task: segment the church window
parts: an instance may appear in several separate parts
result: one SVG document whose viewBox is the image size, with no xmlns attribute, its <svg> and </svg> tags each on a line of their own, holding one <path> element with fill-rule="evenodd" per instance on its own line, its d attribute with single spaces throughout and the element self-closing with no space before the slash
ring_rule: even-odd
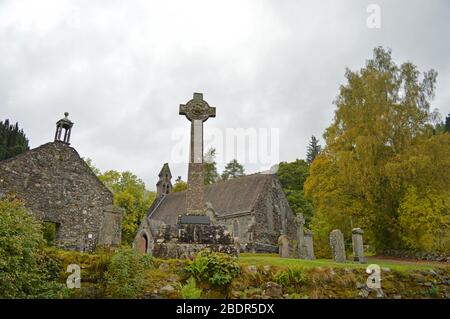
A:
<svg viewBox="0 0 450 319">
<path fill-rule="evenodd" d="M 239 222 L 238 220 L 234 220 L 233 223 L 233 237 L 237 238 L 241 237 L 239 235 L 240 231 L 240 227 Z"/>
</svg>

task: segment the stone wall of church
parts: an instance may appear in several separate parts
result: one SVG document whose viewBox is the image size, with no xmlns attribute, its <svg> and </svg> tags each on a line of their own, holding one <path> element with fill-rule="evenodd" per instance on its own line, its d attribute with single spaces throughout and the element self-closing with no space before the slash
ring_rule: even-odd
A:
<svg viewBox="0 0 450 319">
<path fill-rule="evenodd" d="M 0 162 L 0 192 L 4 193 L 12 191 L 25 200 L 26 205 L 38 220 L 55 223 L 57 228 L 56 241 L 58 245 L 68 249 L 91 251 L 95 248 L 100 239 L 100 243 L 106 245 L 120 243 L 121 233 L 122 213 L 113 207 L 113 196 L 100 182 L 74 149 L 60 142 L 47 144 L 11 159 Z"/>
<path fill-rule="evenodd" d="M 256 251 L 265 251 L 276 252 L 278 249 L 278 237 L 283 234 L 287 235 L 291 241 L 296 240 L 296 236 L 297 230 L 294 221 L 294 215 L 285 196 L 280 183 L 275 176 L 268 182 L 269 184 L 260 195 L 256 204 L 254 214 L 256 222 L 254 240 L 257 247 Z"/>
<path fill-rule="evenodd" d="M 252 217 L 251 212 L 244 214 L 240 214 L 236 216 L 232 216 L 224 218 L 220 218 L 217 222 L 221 225 L 225 226 L 232 236 L 239 239 L 239 243 L 242 245 L 248 243 L 250 236 L 249 231 L 249 227 L 252 222 Z"/>
</svg>

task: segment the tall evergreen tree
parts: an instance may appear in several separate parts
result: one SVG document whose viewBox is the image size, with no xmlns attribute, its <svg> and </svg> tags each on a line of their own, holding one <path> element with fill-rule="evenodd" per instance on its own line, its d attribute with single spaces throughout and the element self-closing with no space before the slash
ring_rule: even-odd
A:
<svg viewBox="0 0 450 319">
<path fill-rule="evenodd" d="M 211 148 L 205 153 L 204 157 L 205 161 L 204 162 L 204 184 L 207 185 L 217 182 L 220 177 L 217 171 L 217 164 L 215 160 L 216 154 L 216 149 L 212 148 Z"/>
<path fill-rule="evenodd" d="M 450 113 L 449 113 L 446 118 L 445 123 L 445 132 L 450 132 Z"/>
<path fill-rule="evenodd" d="M 233 159 L 226 165 L 221 177 L 222 177 L 222 180 L 226 180 L 234 178 L 239 176 L 243 176 L 244 174 L 244 167 L 235 159 Z"/>
<path fill-rule="evenodd" d="M 10 123 L 8 119 L 4 121 L 5 122 L 0 121 L 0 160 L 4 160 L 15 156 L 29 150 L 29 142 L 24 133 L 22 129 L 19 129 L 18 122 L 14 125 Z"/>
<path fill-rule="evenodd" d="M 320 153 L 321 149 L 321 145 L 319 144 L 319 140 L 313 135 L 312 134 L 311 140 L 308 146 L 307 150 L 307 154 L 306 156 L 308 164 L 311 164 L 319 153 Z"/>
</svg>

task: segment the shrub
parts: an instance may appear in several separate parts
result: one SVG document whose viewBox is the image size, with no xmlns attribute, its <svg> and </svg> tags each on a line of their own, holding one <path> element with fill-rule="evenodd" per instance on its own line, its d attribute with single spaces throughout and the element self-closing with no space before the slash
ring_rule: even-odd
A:
<svg viewBox="0 0 450 319">
<path fill-rule="evenodd" d="M 286 287 L 287 286 L 289 285 L 289 275 L 287 271 L 279 271 L 281 272 L 277 272 L 274 276 L 274 281 L 282 286 Z"/>
<path fill-rule="evenodd" d="M 213 252 L 207 248 L 198 254 L 186 269 L 196 280 L 208 282 L 213 285 L 227 285 L 240 273 L 240 269 L 237 258 L 224 253 Z"/>
<path fill-rule="evenodd" d="M 0 298 L 60 298 L 65 296 L 67 292 L 64 284 L 58 282 L 59 268 L 60 266 L 57 261 L 45 253 L 44 248 L 44 241 L 40 223 L 36 222 L 24 207 L 24 202 L 10 194 L 0 200 Z"/>
<path fill-rule="evenodd" d="M 201 297 L 202 290 L 196 287 L 196 281 L 194 277 L 190 277 L 185 285 L 182 286 L 181 290 L 182 298 L 185 299 L 200 299 Z"/>
<path fill-rule="evenodd" d="M 112 257 L 111 262 L 105 275 L 106 290 L 108 295 L 113 298 L 137 298 L 144 288 L 145 280 L 144 282 L 145 277 L 144 270 L 146 269 L 148 258 L 143 256 L 131 248 L 127 248 L 120 251 Z"/>
<path fill-rule="evenodd" d="M 306 282 L 306 280 L 305 275 L 304 275 L 302 270 L 298 268 L 288 268 L 287 271 L 280 271 L 274 275 L 274 281 L 281 285 L 285 287 L 292 286 L 298 286 Z"/>
<path fill-rule="evenodd" d="M 146 254 L 141 257 L 142 259 L 143 265 L 146 270 L 150 269 L 154 269 L 154 257 L 153 257 L 150 255 Z"/>
</svg>

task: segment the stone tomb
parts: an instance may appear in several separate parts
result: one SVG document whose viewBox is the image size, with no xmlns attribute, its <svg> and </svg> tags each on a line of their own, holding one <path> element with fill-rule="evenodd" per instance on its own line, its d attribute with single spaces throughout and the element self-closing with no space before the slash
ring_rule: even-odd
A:
<svg viewBox="0 0 450 319">
<path fill-rule="evenodd" d="M 152 254 L 157 257 L 166 258 L 186 258 L 191 257 L 202 250 L 208 248 L 214 251 L 226 253 L 237 256 L 238 254 L 234 240 L 231 235 L 224 227 L 217 225 L 188 224 L 172 225 L 164 225 L 160 227 L 153 249 Z"/>
<path fill-rule="evenodd" d="M 333 260 L 336 262 L 346 262 L 346 257 L 345 246 L 344 237 L 342 233 L 339 229 L 336 229 L 331 232 L 329 236 L 329 242 L 332 250 Z"/>
</svg>

